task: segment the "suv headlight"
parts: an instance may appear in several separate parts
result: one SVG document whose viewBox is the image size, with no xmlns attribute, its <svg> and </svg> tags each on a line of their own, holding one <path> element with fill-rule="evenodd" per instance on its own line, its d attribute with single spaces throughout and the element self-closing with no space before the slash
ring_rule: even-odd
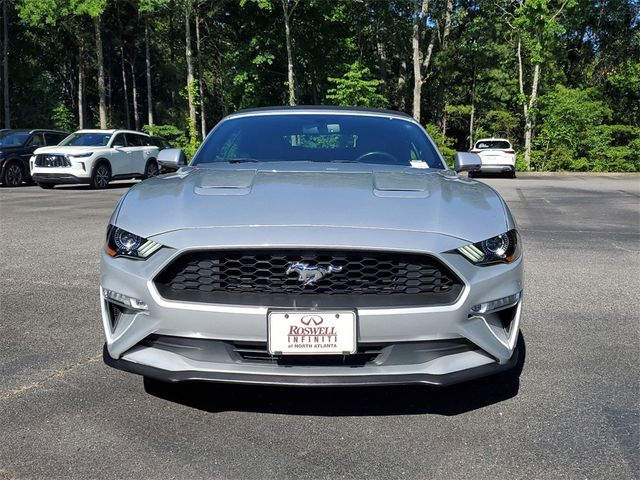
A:
<svg viewBox="0 0 640 480">
<path fill-rule="evenodd" d="M 121 256 L 136 259 L 146 259 L 162 247 L 159 243 L 144 238 L 117 227 L 110 225 L 108 229 L 105 250 L 107 254 L 113 257 L 119 257 Z"/>
<path fill-rule="evenodd" d="M 85 152 L 83 153 L 77 153 L 69 154 L 69 157 L 76 158 L 84 158 L 89 157 L 93 155 L 93 152 Z"/>
<path fill-rule="evenodd" d="M 477 243 L 466 245 L 457 249 L 457 251 L 473 263 L 479 265 L 488 265 L 498 263 L 510 263 L 516 260 L 521 255 L 521 249 L 519 235 L 515 229 L 513 229 L 507 232 Z"/>
</svg>

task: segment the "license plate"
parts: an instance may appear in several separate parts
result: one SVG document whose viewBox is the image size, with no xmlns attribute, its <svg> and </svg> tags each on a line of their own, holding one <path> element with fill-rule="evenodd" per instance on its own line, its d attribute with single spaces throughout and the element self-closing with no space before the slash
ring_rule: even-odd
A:
<svg viewBox="0 0 640 480">
<path fill-rule="evenodd" d="M 356 352 L 356 313 L 351 311 L 274 311 L 268 314 L 268 348 L 270 355 L 320 354 L 351 354 Z"/>
</svg>

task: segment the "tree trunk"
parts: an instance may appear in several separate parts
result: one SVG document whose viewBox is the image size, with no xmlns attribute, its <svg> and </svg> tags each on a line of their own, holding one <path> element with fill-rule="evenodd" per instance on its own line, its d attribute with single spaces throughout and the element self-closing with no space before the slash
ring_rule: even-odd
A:
<svg viewBox="0 0 640 480">
<path fill-rule="evenodd" d="M 406 82 L 407 62 L 403 59 L 400 63 L 400 67 L 397 84 L 398 99 L 397 101 L 399 111 L 406 111 L 406 105 L 405 90 Z"/>
<path fill-rule="evenodd" d="M 218 97 L 220 102 L 221 112 L 223 117 L 227 115 L 228 111 L 224 89 L 224 78 L 221 72 L 223 71 L 222 56 L 219 48 L 217 48 L 218 53 L 217 58 L 217 71 L 219 72 L 216 76 Z"/>
<path fill-rule="evenodd" d="M 100 17 L 98 16 L 94 18 L 95 39 L 96 47 L 98 70 L 98 83 L 99 105 L 100 129 L 107 129 L 107 114 L 106 97 L 105 76 L 104 67 L 103 48 L 101 34 Z"/>
<path fill-rule="evenodd" d="M 413 118 L 419 122 L 421 115 L 421 91 L 422 87 L 423 57 L 420 47 L 421 27 L 422 22 L 428 11 L 428 0 L 414 0 L 413 5 L 413 18 L 412 39 L 413 61 L 414 82 L 413 97 Z M 435 38 L 432 37 L 430 44 L 430 50 L 428 54 L 429 61 Z"/>
<path fill-rule="evenodd" d="M 131 127 L 130 118 L 130 114 L 128 100 L 128 91 L 126 75 L 125 66 L 125 60 L 123 47 L 121 45 L 121 65 L 123 86 L 124 102 L 125 117 L 126 119 L 125 123 L 128 129 L 132 128 Z"/>
<path fill-rule="evenodd" d="M 473 74 L 471 96 L 471 106 L 469 128 L 469 149 L 473 149 L 474 139 L 474 131 L 475 109 L 476 82 L 476 67 L 474 66 L 473 70 Z"/>
<path fill-rule="evenodd" d="M 9 87 L 9 62 L 8 39 L 8 28 L 7 5 L 7 0 L 3 0 L 2 3 L 3 25 L 3 88 L 4 114 L 5 128 L 11 128 L 10 102 Z"/>
<path fill-rule="evenodd" d="M 443 140 L 446 135 L 447 122 L 446 103 L 443 110 L 444 112 L 442 122 L 442 134 Z"/>
<path fill-rule="evenodd" d="M 530 170 L 531 164 L 531 153 L 533 133 L 534 119 L 533 108 L 537 99 L 541 65 L 537 62 L 534 66 L 531 94 L 529 99 L 528 108 L 525 108 L 525 161 L 528 170 Z"/>
<path fill-rule="evenodd" d="M 149 126 L 153 126 L 154 121 L 153 114 L 152 89 L 151 91 L 151 69 L 150 52 L 149 31 L 149 27 L 148 16 L 145 16 L 145 55 L 146 75 L 147 97 L 147 108 L 148 122 Z"/>
<path fill-rule="evenodd" d="M 421 86 L 422 82 L 419 34 L 420 28 L 420 19 L 419 14 L 420 0 L 414 0 L 413 5 L 413 17 L 412 40 L 413 64 L 414 81 L 413 96 L 413 117 L 416 121 L 420 121 Z"/>
<path fill-rule="evenodd" d="M 204 93 L 204 89 L 201 49 L 200 21 L 200 17 L 198 13 L 196 13 L 195 21 L 196 29 L 196 47 L 198 66 L 198 82 L 199 86 L 200 108 L 200 123 L 202 140 L 206 137 L 206 119 L 205 114 Z"/>
<path fill-rule="evenodd" d="M 140 130 L 140 118 L 138 106 L 138 96 L 136 82 L 136 76 L 133 61 L 131 64 L 132 89 L 133 100 L 134 120 L 136 130 Z"/>
<path fill-rule="evenodd" d="M 191 44 L 191 38 L 190 19 L 191 7 L 190 0 L 188 0 L 185 9 L 185 47 L 187 70 L 187 90 L 189 114 L 189 123 L 190 135 L 194 135 L 198 132 L 196 131 L 197 117 L 193 89 L 194 85 L 193 64 Z"/>
<path fill-rule="evenodd" d="M 379 74 L 383 92 L 386 96 L 389 89 L 388 85 L 387 66 L 387 55 L 385 45 L 383 41 L 378 37 L 376 44 L 376 48 L 378 56 Z"/>
<path fill-rule="evenodd" d="M 86 128 L 85 121 L 85 102 L 84 98 L 85 86 L 84 57 L 85 56 L 84 41 L 80 36 L 79 39 L 78 71 L 78 88 L 77 92 L 78 124 L 80 129 Z"/>
<path fill-rule="evenodd" d="M 293 49 L 290 28 L 290 17 L 293 10 L 297 4 L 298 0 L 295 3 L 290 13 L 289 10 L 289 0 L 281 0 L 282 4 L 285 29 L 287 55 L 288 69 L 288 81 L 289 105 L 293 106 L 297 103 L 296 96 L 293 57 Z"/>
<path fill-rule="evenodd" d="M 441 47 L 443 50 L 446 46 L 447 40 L 450 33 L 451 27 L 451 18 L 453 11 L 454 4 L 453 0 L 447 0 L 444 25 L 442 39 L 441 43 Z"/>
<path fill-rule="evenodd" d="M 521 52 L 521 40 L 518 36 L 517 49 L 516 49 L 518 64 L 518 83 L 520 96 L 524 98 L 524 94 L 523 71 L 523 64 Z M 527 102 L 523 102 L 524 117 L 527 117 Z"/>
</svg>

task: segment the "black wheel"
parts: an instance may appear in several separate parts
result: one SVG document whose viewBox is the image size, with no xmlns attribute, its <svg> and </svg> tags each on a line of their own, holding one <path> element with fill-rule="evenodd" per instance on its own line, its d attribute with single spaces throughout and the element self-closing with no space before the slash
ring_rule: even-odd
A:
<svg viewBox="0 0 640 480">
<path fill-rule="evenodd" d="M 2 180 L 3 185 L 7 187 L 17 187 L 21 185 L 23 181 L 24 177 L 22 166 L 16 161 L 11 161 L 5 168 Z"/>
<path fill-rule="evenodd" d="M 91 187 L 95 189 L 103 189 L 107 188 L 111 178 L 111 173 L 109 168 L 106 163 L 101 163 L 96 166 L 92 176 L 91 183 Z"/>
<path fill-rule="evenodd" d="M 157 163 L 152 160 L 147 163 L 147 164 L 145 168 L 144 176 L 145 180 L 146 178 L 150 178 L 158 175 L 159 173 L 159 169 Z"/>
<path fill-rule="evenodd" d="M 516 178 L 516 172 L 517 171 L 513 170 L 509 173 L 508 177 L 514 179 Z"/>
<path fill-rule="evenodd" d="M 51 183 L 38 183 L 39 186 L 44 189 L 53 189 L 55 186 L 55 184 Z"/>
</svg>

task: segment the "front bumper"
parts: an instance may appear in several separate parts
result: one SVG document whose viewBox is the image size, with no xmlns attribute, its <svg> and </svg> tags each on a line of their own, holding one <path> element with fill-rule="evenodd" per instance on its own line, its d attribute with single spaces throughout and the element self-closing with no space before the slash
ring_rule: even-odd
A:
<svg viewBox="0 0 640 480">
<path fill-rule="evenodd" d="M 101 294 L 102 314 L 106 338 L 104 362 L 116 368 L 167 381 L 207 380 L 225 382 L 295 385 L 357 385 L 418 383 L 444 385 L 468 380 L 510 369 L 518 360 L 516 344 L 518 335 L 522 301 L 511 308 L 508 328 L 503 328 L 495 315 L 482 316 L 470 313 L 473 306 L 522 292 L 522 257 L 511 264 L 477 267 L 458 254 L 435 254 L 464 281 L 465 287 L 455 304 L 423 307 L 397 308 L 357 308 L 357 342 L 359 346 L 382 345 L 382 355 L 360 365 L 284 365 L 279 362 L 259 363 L 240 358 L 229 350 L 229 345 L 239 342 L 266 345 L 268 306 L 234 306 L 168 301 L 159 295 L 152 280 L 171 260 L 187 249 L 198 248 L 253 248 L 262 245 L 282 245 L 296 237 L 297 226 L 285 230 L 266 227 L 248 227 L 234 231 L 228 245 L 217 239 L 215 228 L 173 232 L 152 237 L 156 242 L 176 248 L 163 248 L 144 262 L 102 255 L 101 287 L 141 300 L 148 306 L 145 310 L 128 312 L 113 325 L 109 312 L 109 304 Z M 333 232 L 331 247 L 394 250 L 401 244 L 407 252 L 427 253 L 451 251 L 467 242 L 437 234 L 392 231 L 356 232 L 346 229 Z M 216 354 L 195 356 L 187 351 L 167 349 L 148 343 L 152 336 L 202 341 Z M 449 340 L 467 342 L 465 348 L 438 352 L 437 343 Z M 313 228 L 305 228 L 304 233 L 313 236 Z M 313 245 L 309 247 L 325 247 L 329 245 Z"/>
<path fill-rule="evenodd" d="M 464 382 L 508 371 L 515 368 L 520 360 L 520 349 L 516 347 L 510 359 L 502 364 L 494 362 L 445 374 L 413 373 L 395 374 L 387 373 L 344 375 L 325 374 L 319 375 L 296 375 L 285 373 L 271 374 L 267 373 L 225 372 L 201 370 L 167 370 L 124 359 L 115 359 L 111 357 L 105 344 L 103 350 L 104 363 L 113 368 L 153 379 L 171 383 L 198 381 L 244 384 L 294 386 L 361 386 L 384 385 L 404 385 L 417 384 L 437 386 L 446 386 Z"/>
<path fill-rule="evenodd" d="M 59 184 L 86 184 L 90 183 L 90 177 L 84 177 L 66 173 L 36 173 L 34 172 L 31 176 L 36 183 L 40 183 L 44 184 L 48 183 Z"/>
</svg>

